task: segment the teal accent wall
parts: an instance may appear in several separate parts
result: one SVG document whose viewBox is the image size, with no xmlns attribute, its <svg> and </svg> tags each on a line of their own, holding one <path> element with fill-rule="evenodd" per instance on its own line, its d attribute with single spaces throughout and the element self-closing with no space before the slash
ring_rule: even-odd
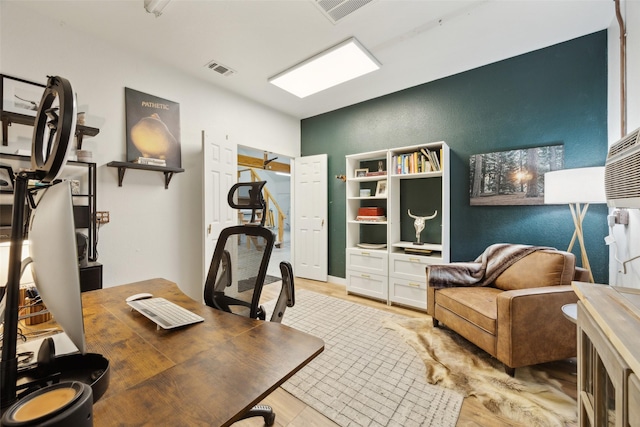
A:
<svg viewBox="0 0 640 427">
<path fill-rule="evenodd" d="M 474 154 L 556 144 L 564 144 L 566 169 L 604 165 L 607 152 L 607 39 L 606 30 L 592 34 L 348 107 L 303 120 L 301 124 L 301 155 L 328 154 L 329 198 L 329 275 L 345 278 L 345 183 L 334 177 L 345 173 L 345 155 L 443 140 L 451 147 L 451 261 L 472 261 L 491 243 L 504 242 L 551 246 L 566 250 L 574 229 L 568 206 L 469 206 L 469 157 Z M 596 282 L 608 283 L 608 252 L 603 240 L 608 233 L 606 222 L 607 205 L 591 205 L 584 223 L 585 243 Z M 573 253 L 579 255 L 577 243 Z"/>
</svg>

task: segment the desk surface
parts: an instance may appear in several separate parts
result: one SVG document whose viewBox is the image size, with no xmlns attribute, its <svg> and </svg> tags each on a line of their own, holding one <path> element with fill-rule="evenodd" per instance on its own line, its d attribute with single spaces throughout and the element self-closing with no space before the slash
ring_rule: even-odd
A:
<svg viewBox="0 0 640 427">
<path fill-rule="evenodd" d="M 636 289 L 588 283 L 573 282 L 572 286 L 585 308 L 623 359 L 636 374 L 640 371 L 640 340 L 638 340 L 638 332 L 640 328 L 640 289 Z"/>
<path fill-rule="evenodd" d="M 183 294 L 174 283 L 163 279 L 154 279 L 141 282 L 83 293 L 83 305 L 88 351 L 104 355 L 110 361 L 111 375 L 109 387 L 104 395 L 94 406 L 94 425 L 193 425 L 220 426 L 232 424 L 248 409 L 261 401 L 296 372 L 324 350 L 324 342 L 320 339 L 280 324 L 249 319 L 209 308 Z M 139 292 L 149 292 L 158 297 L 164 297 L 204 317 L 206 321 L 176 330 L 157 330 L 155 324 L 142 315 L 131 311 L 124 301 L 126 297 Z"/>
</svg>

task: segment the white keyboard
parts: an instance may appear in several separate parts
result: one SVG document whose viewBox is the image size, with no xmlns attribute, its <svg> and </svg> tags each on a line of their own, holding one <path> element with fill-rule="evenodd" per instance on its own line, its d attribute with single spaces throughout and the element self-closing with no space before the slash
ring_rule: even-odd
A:
<svg viewBox="0 0 640 427">
<path fill-rule="evenodd" d="M 151 298 L 127 302 L 128 305 L 157 324 L 158 328 L 170 329 L 188 325 L 204 321 L 204 318 L 178 305 L 163 298 Z"/>
</svg>

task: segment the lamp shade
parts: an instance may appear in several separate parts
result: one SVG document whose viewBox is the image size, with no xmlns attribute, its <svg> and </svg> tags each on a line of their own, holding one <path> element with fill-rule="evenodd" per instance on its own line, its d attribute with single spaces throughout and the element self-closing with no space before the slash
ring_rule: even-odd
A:
<svg viewBox="0 0 640 427">
<path fill-rule="evenodd" d="M 568 169 L 564 169 L 546 173 L 544 175 L 544 200 L 545 204 L 596 203 L 605 203 L 606 201 L 604 182 L 604 166 L 600 167 L 595 167 Z"/>
</svg>

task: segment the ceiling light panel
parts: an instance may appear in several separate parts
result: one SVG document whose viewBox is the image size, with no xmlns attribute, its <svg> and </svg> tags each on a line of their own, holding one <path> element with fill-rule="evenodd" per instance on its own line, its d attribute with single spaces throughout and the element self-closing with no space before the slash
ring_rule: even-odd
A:
<svg viewBox="0 0 640 427">
<path fill-rule="evenodd" d="M 269 79 L 269 82 L 301 98 L 305 97 L 369 73 L 379 69 L 381 65 L 355 38 L 351 38 Z"/>
</svg>

